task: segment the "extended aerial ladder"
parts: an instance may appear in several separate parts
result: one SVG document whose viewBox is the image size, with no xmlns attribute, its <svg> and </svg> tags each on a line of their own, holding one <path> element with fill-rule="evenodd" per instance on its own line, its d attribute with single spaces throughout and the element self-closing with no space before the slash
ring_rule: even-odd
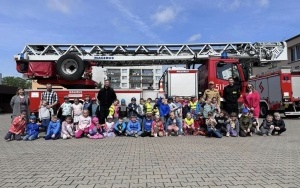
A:
<svg viewBox="0 0 300 188">
<path fill-rule="evenodd" d="M 245 42 L 238 42 L 236 43 L 212 43 L 190 44 L 143 44 L 120 45 L 106 44 L 38 44 L 26 45 L 20 54 L 14 56 L 17 63 L 17 70 L 22 73 L 33 79 L 38 79 L 38 83 L 52 82 L 66 86 L 70 86 L 75 84 L 92 85 L 94 84 L 91 79 L 91 66 L 134 66 L 149 65 L 196 64 L 202 60 L 214 57 L 220 57 L 224 55 L 229 58 L 238 58 L 241 63 L 255 62 L 264 63 L 287 60 L 287 47 L 285 42 L 259 42 L 255 43 Z M 48 64 L 42 69 L 52 69 L 50 71 L 38 74 L 34 72 L 34 64 L 38 64 L 42 68 L 44 64 Z"/>
</svg>

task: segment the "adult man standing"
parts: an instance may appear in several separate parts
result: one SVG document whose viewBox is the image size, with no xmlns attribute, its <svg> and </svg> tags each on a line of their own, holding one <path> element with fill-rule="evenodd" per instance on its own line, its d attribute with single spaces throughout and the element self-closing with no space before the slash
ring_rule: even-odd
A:
<svg viewBox="0 0 300 188">
<path fill-rule="evenodd" d="M 104 124 L 105 122 L 105 118 L 108 116 L 109 112 L 109 108 L 116 99 L 117 98 L 114 90 L 110 87 L 110 83 L 109 80 L 105 80 L 104 88 L 100 89 L 98 93 L 97 99 L 99 100 L 100 106 L 100 118 L 99 123 Z"/>
<path fill-rule="evenodd" d="M 224 100 L 225 98 L 225 103 L 224 108 L 227 113 L 230 114 L 233 112 L 236 112 L 234 113 L 238 114 L 238 100 L 240 96 L 240 88 L 236 85 L 234 84 L 234 80 L 231 76 L 228 80 L 229 84 L 224 88 L 223 95 Z"/>
<path fill-rule="evenodd" d="M 58 102 L 58 97 L 56 92 L 52 90 L 52 86 L 49 82 L 47 85 L 46 83 L 46 89 L 47 89 L 46 91 L 42 93 L 41 98 L 40 106 L 42 106 L 43 100 L 46 100 L 48 104 L 47 108 L 50 110 L 52 108 L 54 114 L 56 114 L 56 106 Z M 52 113 L 51 115 L 53 115 Z"/>
<path fill-rule="evenodd" d="M 212 99 L 214 96 L 217 100 L 217 102 L 220 107 L 220 94 L 218 90 L 214 88 L 214 83 L 215 82 L 211 81 L 209 83 L 209 88 L 204 91 L 203 98 L 206 102 L 207 99 Z"/>
</svg>

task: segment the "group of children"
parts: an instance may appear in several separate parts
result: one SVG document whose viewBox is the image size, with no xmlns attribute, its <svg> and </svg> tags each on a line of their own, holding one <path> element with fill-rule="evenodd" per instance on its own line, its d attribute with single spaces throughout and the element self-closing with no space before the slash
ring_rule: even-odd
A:
<svg viewBox="0 0 300 188">
<path fill-rule="evenodd" d="M 41 131 L 45 131 L 45 140 L 62 138 L 63 139 L 88 137 L 86 138 L 99 139 L 120 136 L 144 137 L 148 136 L 153 137 L 160 137 L 174 135 L 196 135 L 221 138 L 223 136 L 242 137 L 251 136 L 255 133 L 259 135 L 273 135 L 277 132 L 278 136 L 286 130 L 284 121 L 280 117 L 280 113 L 274 113 L 274 117 L 269 114 L 264 121 L 260 125 L 247 108 L 244 108 L 240 119 L 236 113 L 228 114 L 219 107 L 216 98 L 208 99 L 204 102 L 193 97 L 190 101 L 185 99 L 182 103 L 177 96 L 174 102 L 172 98 L 167 99 L 163 98 L 156 99 L 153 107 L 150 103 L 151 99 L 145 101 L 141 98 L 140 105 L 136 103 L 134 96 L 128 106 L 123 98 L 120 106 L 116 99 L 109 109 L 109 113 L 104 124 L 99 123 L 100 113 L 100 108 L 95 98 L 90 99 L 87 95 L 84 102 L 80 104 L 79 99 L 75 99 L 73 104 L 69 102 L 69 98 L 65 96 L 64 103 L 60 106 L 58 111 L 61 110 L 61 116 L 60 118 L 49 109 L 47 107 L 47 101 L 42 101 L 39 111 L 38 119 L 34 114 L 30 115 L 28 123 L 26 111 L 22 111 L 20 116 L 18 116 L 13 120 L 10 128 L 4 140 L 9 141 L 13 139 L 18 140 L 34 140 L 38 138 Z M 20 136 L 25 134 L 23 138 Z"/>
</svg>

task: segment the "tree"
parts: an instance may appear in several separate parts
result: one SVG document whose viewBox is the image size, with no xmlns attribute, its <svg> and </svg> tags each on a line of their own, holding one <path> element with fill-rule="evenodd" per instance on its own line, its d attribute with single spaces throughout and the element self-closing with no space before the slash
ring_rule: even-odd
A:
<svg viewBox="0 0 300 188">
<path fill-rule="evenodd" d="M 26 80 L 20 77 L 8 76 L 7 77 L 3 77 L 2 80 L 2 84 L 4 85 L 16 87 L 20 87 L 26 89 L 30 89 L 32 88 L 32 84 L 31 81 Z"/>
<path fill-rule="evenodd" d="M 97 89 L 101 89 L 103 85 L 104 84 L 100 81 L 97 85 Z"/>
</svg>

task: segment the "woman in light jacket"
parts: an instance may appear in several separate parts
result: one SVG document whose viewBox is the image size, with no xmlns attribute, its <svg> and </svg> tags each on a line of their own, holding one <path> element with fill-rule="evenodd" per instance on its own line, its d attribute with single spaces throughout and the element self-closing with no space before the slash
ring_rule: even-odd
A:
<svg viewBox="0 0 300 188">
<path fill-rule="evenodd" d="M 10 102 L 10 105 L 13 110 L 12 115 L 12 120 L 16 117 L 20 115 L 21 113 L 21 111 L 25 110 L 27 113 L 26 118 L 28 121 L 29 113 L 29 98 L 25 93 L 24 89 L 19 87 L 18 89 L 17 87 L 17 91 L 15 96 L 13 96 Z"/>
</svg>

